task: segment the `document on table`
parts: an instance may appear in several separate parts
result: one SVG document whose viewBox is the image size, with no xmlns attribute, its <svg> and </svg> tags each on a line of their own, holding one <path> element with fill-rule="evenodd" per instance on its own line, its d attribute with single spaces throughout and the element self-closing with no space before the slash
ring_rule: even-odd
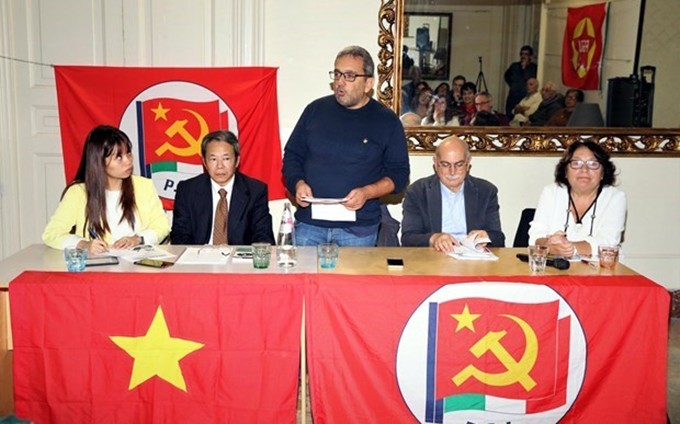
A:
<svg viewBox="0 0 680 424">
<path fill-rule="evenodd" d="M 143 259 L 170 259 L 176 257 L 173 254 L 157 246 L 149 245 L 143 245 L 128 249 L 119 249 L 111 248 L 100 256 L 114 256 L 119 258 L 128 262 L 134 262 Z"/>
<path fill-rule="evenodd" d="M 468 236 L 462 239 L 459 239 L 460 245 L 454 247 L 452 251 L 448 253 L 448 255 L 460 260 L 489 260 L 494 261 L 499 258 L 485 247 L 479 246 L 479 244 L 485 243 L 489 243 L 491 240 L 485 237 L 480 238 L 473 236 Z"/>
<path fill-rule="evenodd" d="M 203 246 L 201 247 L 187 247 L 175 263 L 178 265 L 187 264 L 215 265 L 226 264 L 229 258 L 232 249 L 228 247 L 212 246 Z"/>
</svg>

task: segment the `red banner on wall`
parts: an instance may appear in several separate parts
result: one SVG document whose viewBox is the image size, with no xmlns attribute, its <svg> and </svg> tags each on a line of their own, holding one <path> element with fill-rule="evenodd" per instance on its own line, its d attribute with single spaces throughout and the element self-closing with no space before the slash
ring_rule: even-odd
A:
<svg viewBox="0 0 680 424">
<path fill-rule="evenodd" d="M 349 276 L 322 274 L 306 294 L 307 334 L 311 400 L 315 423 L 354 422 L 414 422 L 433 423 L 456 422 L 542 422 L 661 422 L 665 421 L 668 292 L 642 276 L 598 277 L 515 277 Z"/>
<path fill-rule="evenodd" d="M 562 59 L 562 79 L 564 85 L 575 88 L 595 90 L 599 88 L 600 80 L 600 65 L 603 53 L 604 39 L 602 32 L 606 14 L 606 4 L 602 3 L 578 8 L 568 8 L 568 13 L 564 36 Z"/>
<path fill-rule="evenodd" d="M 236 423 L 295 422 L 298 386 L 303 279 L 299 276 L 130 273 L 48 273 L 26 272 L 9 284 L 14 347 L 13 370 L 16 415 L 38 423 L 79 423 L 102 422 L 129 423 Z"/>
<path fill-rule="evenodd" d="M 95 125 L 108 124 L 121 128 L 131 139 L 136 160 L 135 169 L 142 175 L 152 178 L 166 210 L 172 208 L 177 184 L 181 181 L 203 172 L 200 151 L 201 140 L 209 132 L 226 128 L 238 135 L 241 149 L 239 170 L 268 184 L 270 200 L 283 198 L 285 194 L 281 172 L 281 147 L 278 118 L 275 68 L 254 67 L 248 68 L 156 68 L 57 66 L 55 70 L 62 141 L 67 183 L 72 180 L 77 170 L 86 136 Z"/>
</svg>

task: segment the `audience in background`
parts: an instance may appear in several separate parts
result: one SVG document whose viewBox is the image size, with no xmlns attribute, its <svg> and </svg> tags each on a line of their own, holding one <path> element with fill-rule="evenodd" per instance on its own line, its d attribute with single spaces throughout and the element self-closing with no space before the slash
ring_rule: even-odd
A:
<svg viewBox="0 0 680 424">
<path fill-rule="evenodd" d="M 528 122 L 528 117 L 536 111 L 542 101 L 542 96 L 538 89 L 539 83 L 536 78 L 529 78 L 526 83 L 527 93 L 525 97 L 516 105 L 512 111 L 514 115 L 512 120 L 510 123 L 511 126 L 520 126 L 527 122 Z"/>
<path fill-rule="evenodd" d="M 461 87 L 462 98 L 462 102 L 459 107 L 459 119 L 461 125 L 470 125 L 473 118 L 476 112 L 476 108 L 474 102 L 475 95 L 477 91 L 475 84 L 471 82 L 467 82 Z"/>
<path fill-rule="evenodd" d="M 428 125 L 451 126 L 459 126 L 459 120 L 455 113 L 455 110 L 452 110 L 447 107 L 447 101 L 445 97 L 434 96 L 430 103 L 427 116 L 422 120 L 421 125 Z"/>
<path fill-rule="evenodd" d="M 432 91 L 428 86 L 424 86 L 423 88 L 416 92 L 416 95 L 411 103 L 409 111 L 414 113 L 420 116 L 421 120 L 427 116 L 433 97 Z"/>
<path fill-rule="evenodd" d="M 434 95 L 446 99 L 449 94 L 450 90 L 448 83 L 444 82 L 443 82 L 436 86 L 436 87 L 434 91 Z"/>
<path fill-rule="evenodd" d="M 555 113 L 564 106 L 564 97 L 561 93 L 557 92 L 555 83 L 548 81 L 544 85 L 541 91 L 542 101 L 535 112 L 529 116 L 529 124 L 532 126 L 544 126 Z"/>
<path fill-rule="evenodd" d="M 537 66 L 533 61 L 533 47 L 526 45 L 520 49 L 520 61 L 512 63 L 505 72 L 504 77 L 505 81 L 509 86 L 509 90 L 506 102 L 505 112 L 507 116 L 512 116 L 514 107 L 527 95 L 527 88 L 526 84 L 529 78 L 536 78 L 537 72 Z"/>
<path fill-rule="evenodd" d="M 481 92 L 476 94 L 475 99 L 475 106 L 477 111 L 470 125 L 481 126 L 483 125 L 475 123 L 480 112 L 485 112 L 495 116 L 495 119 L 492 121 L 498 121 L 498 125 L 503 126 L 507 126 L 509 122 L 508 118 L 504 114 L 500 114 L 494 110 L 493 105 L 493 101 L 492 97 L 489 93 L 485 92 Z M 489 122 L 489 118 L 485 117 L 483 119 L 487 122 Z"/>
<path fill-rule="evenodd" d="M 448 95 L 449 108 L 454 109 L 458 109 L 462 101 L 462 93 L 461 89 L 466 82 L 466 78 L 461 75 L 456 75 L 453 79 L 451 89 Z"/>
<path fill-rule="evenodd" d="M 572 89 L 567 90 L 564 101 L 565 107 L 560 109 L 550 118 L 546 124 L 546 126 L 566 126 L 573 112 L 578 104 L 584 102 L 584 94 L 582 90 L 572 88 Z"/>
</svg>

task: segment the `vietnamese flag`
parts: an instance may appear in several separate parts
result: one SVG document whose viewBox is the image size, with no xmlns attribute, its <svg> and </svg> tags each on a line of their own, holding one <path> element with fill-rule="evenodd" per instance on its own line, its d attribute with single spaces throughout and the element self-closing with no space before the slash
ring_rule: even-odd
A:
<svg viewBox="0 0 680 424">
<path fill-rule="evenodd" d="M 604 39 L 602 31 L 606 15 L 606 3 L 601 3 L 577 8 L 568 8 L 567 21 L 564 34 L 562 58 L 562 78 L 564 85 L 575 88 L 595 90 L 600 86 L 600 65 L 604 47 Z"/>
<path fill-rule="evenodd" d="M 277 107 L 276 68 L 260 67 L 225 68 L 154 68 L 75 66 L 55 66 L 55 74 L 66 181 L 70 182 L 76 173 L 86 136 L 93 127 L 104 123 L 121 128 L 130 138 L 134 149 L 136 171 L 152 179 L 166 209 L 172 209 L 176 186 L 181 181 L 203 172 L 200 157 L 200 142 L 206 133 L 221 129 L 228 129 L 237 134 L 240 144 L 240 171 L 267 183 L 270 200 L 284 198 L 285 194 L 281 172 L 281 146 Z"/>
<path fill-rule="evenodd" d="M 302 316 L 302 279 L 295 275 L 124 273 L 102 273 L 26 272 L 10 283 L 11 318 L 14 346 L 13 369 L 16 414 L 37 423 L 78 423 L 101 422 L 124 423 L 246 423 L 295 422 L 300 354 L 300 328 Z"/>
</svg>

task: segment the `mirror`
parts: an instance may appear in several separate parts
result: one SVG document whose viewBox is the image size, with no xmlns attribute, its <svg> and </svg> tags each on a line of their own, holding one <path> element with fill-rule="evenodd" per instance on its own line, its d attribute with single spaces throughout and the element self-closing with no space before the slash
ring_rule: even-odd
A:
<svg viewBox="0 0 680 424">
<path fill-rule="evenodd" d="M 680 155 L 680 129 L 618 128 L 510 127 L 462 127 L 449 126 L 438 127 L 420 126 L 405 127 L 410 151 L 432 151 L 438 141 L 454 133 L 467 140 L 472 150 L 493 153 L 515 152 L 528 154 L 558 152 L 564 149 L 576 138 L 594 138 L 612 152 L 633 155 L 660 154 Z M 406 13 L 435 13 L 433 2 L 428 0 L 427 12 L 414 12 L 404 5 L 416 0 L 381 0 L 379 15 L 379 32 L 378 79 L 377 96 L 379 101 L 399 113 L 401 109 L 402 68 L 404 39 L 400 35 L 413 33 L 411 29 L 405 33 Z M 493 64 L 493 55 L 489 55 L 488 66 L 485 58 L 484 67 L 479 67 L 479 73 L 483 74 L 493 96 L 496 110 L 502 110 L 506 93 L 499 88 L 495 95 L 491 86 L 502 87 L 498 80 L 505 69 L 495 71 L 518 59 L 516 51 L 506 58 L 497 57 L 497 64 Z M 471 44 L 464 40 L 457 40 L 454 35 L 450 43 L 451 57 L 448 82 L 458 73 L 455 57 L 458 45 Z M 521 40 L 535 32 L 535 26 L 525 28 Z M 450 30 L 451 34 L 456 34 L 456 19 L 454 11 Z M 437 0 L 449 5 L 462 3 L 455 0 Z M 536 10 L 530 10 L 526 16 L 535 16 Z M 503 36 L 503 40 L 511 40 L 513 36 Z M 506 41 L 516 46 L 518 40 Z M 482 3 L 503 3 L 496 0 Z M 512 25 L 505 21 L 500 27 Z M 536 3 L 529 1 L 518 1 L 517 3 Z M 461 67 L 474 65 L 460 63 Z"/>
</svg>

